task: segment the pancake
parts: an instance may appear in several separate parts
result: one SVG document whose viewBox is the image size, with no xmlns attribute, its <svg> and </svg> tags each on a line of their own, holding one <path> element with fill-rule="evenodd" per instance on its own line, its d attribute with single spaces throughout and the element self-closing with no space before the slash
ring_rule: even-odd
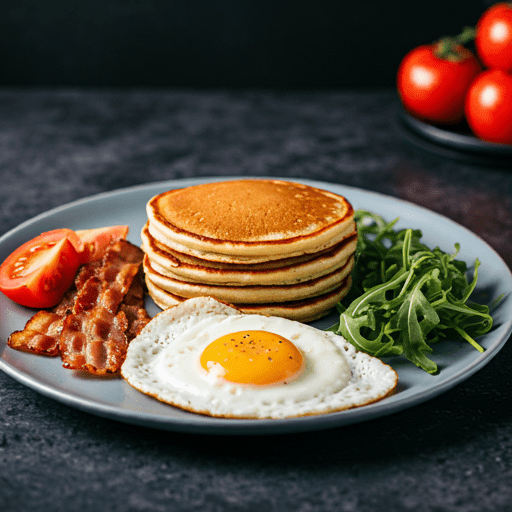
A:
<svg viewBox="0 0 512 512">
<path fill-rule="evenodd" d="M 245 286 L 252 285 L 271 285 L 294 284 L 326 275 L 344 266 L 349 258 L 353 253 L 357 244 L 357 236 L 354 234 L 333 247 L 317 254 L 312 254 L 299 257 L 276 260 L 255 264 L 237 264 L 213 263 L 169 250 L 157 241 L 153 239 L 145 226 L 141 234 L 144 250 L 150 260 L 152 268 L 160 274 L 175 279 L 195 283 L 207 283 L 215 285 Z"/>
<path fill-rule="evenodd" d="M 193 297 L 208 296 L 233 305 L 245 312 L 279 316 L 305 322 L 317 319 L 328 313 L 349 291 L 357 239 L 353 208 L 345 198 L 327 191 L 297 183 L 270 179 L 244 179 L 203 184 L 165 192 L 153 197 L 147 204 L 148 221 L 141 234 L 145 256 L 143 266 L 149 293 L 157 305 L 164 309 Z"/>
<path fill-rule="evenodd" d="M 163 290 L 179 296 L 188 298 L 202 296 L 210 296 L 218 300 L 233 303 L 268 303 L 300 300 L 327 293 L 337 288 L 352 270 L 354 263 L 354 259 L 352 255 L 343 267 L 323 276 L 291 285 L 274 285 L 264 286 L 260 285 L 244 286 L 228 286 L 212 285 L 205 283 L 193 283 L 177 280 L 159 273 L 153 268 L 147 254 L 144 259 L 143 266 L 146 277 Z"/>
<path fill-rule="evenodd" d="M 214 182 L 165 192 L 154 197 L 147 204 L 150 235 L 166 247 L 176 251 L 206 260 L 230 263 L 254 263 L 315 253 L 332 247 L 355 232 L 354 212 L 349 202 L 343 197 L 333 193 L 298 183 L 264 179 L 241 180 Z"/>
<path fill-rule="evenodd" d="M 267 316 L 278 316 L 302 322 L 310 322 L 320 319 L 333 311 L 337 303 L 343 299 L 349 291 L 351 284 L 351 276 L 349 275 L 341 284 L 338 288 L 328 293 L 308 299 L 296 301 L 289 301 L 281 303 L 259 304 L 231 304 L 244 313 L 259 314 Z M 164 291 L 159 288 L 146 277 L 146 282 L 149 293 L 157 306 L 164 310 L 172 306 L 179 304 L 188 299 Z"/>
<path fill-rule="evenodd" d="M 242 263 L 237 263 L 207 260 L 177 251 L 165 245 L 149 233 L 149 221 L 144 227 L 141 233 L 142 241 L 149 253 L 153 252 L 153 256 L 159 257 L 159 252 L 163 251 L 165 254 L 160 255 L 160 258 L 165 258 L 170 267 L 177 267 L 184 264 L 196 265 L 216 269 L 231 269 L 235 266 L 241 270 L 265 270 L 279 268 L 285 265 L 290 265 L 309 261 L 317 257 L 320 253 L 305 254 L 293 257 L 264 261 L 260 261 L 253 263 L 251 259 L 246 260 Z M 356 235 L 355 233 L 346 238 Z"/>
</svg>

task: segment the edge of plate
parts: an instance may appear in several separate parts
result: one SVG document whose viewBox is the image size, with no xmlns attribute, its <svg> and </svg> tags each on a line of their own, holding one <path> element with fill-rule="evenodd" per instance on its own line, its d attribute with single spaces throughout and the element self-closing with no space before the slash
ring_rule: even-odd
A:
<svg viewBox="0 0 512 512">
<path fill-rule="evenodd" d="M 118 409 L 112 410 L 111 406 L 96 402 L 92 403 L 80 397 L 47 387 L 34 379 L 29 375 L 21 374 L 0 358 L 0 369 L 20 383 L 49 398 L 82 411 L 98 416 L 139 426 L 191 433 L 234 435 L 292 433 L 333 428 L 361 422 L 388 415 L 404 409 L 403 403 L 399 400 L 388 402 L 382 401 L 359 408 L 324 415 L 274 420 L 252 420 L 220 419 L 204 416 L 192 415 L 191 420 L 163 417 L 156 414 L 135 412 Z M 398 202 L 430 216 L 437 217 L 476 238 L 501 261 L 508 272 L 508 277 L 512 282 L 512 273 L 497 251 L 484 240 L 467 228 L 443 215 L 406 200 L 374 191 L 337 183 L 291 177 L 239 176 L 211 176 L 172 180 L 165 180 L 121 188 L 113 191 L 103 192 L 64 204 L 37 215 L 10 230 L 0 237 L 0 244 L 32 224 L 47 217 L 84 204 L 102 200 L 108 197 L 155 189 L 178 188 L 206 182 L 245 179 L 273 179 L 298 182 L 321 188 L 339 188 L 359 194 L 372 195 L 386 201 Z M 417 394 L 407 400 L 407 408 L 415 406 L 441 394 L 467 379 L 488 363 L 499 351 L 506 342 L 512 331 L 512 320 L 506 324 L 502 324 L 501 329 L 505 331 L 485 352 L 468 366 L 434 387 Z"/>
</svg>

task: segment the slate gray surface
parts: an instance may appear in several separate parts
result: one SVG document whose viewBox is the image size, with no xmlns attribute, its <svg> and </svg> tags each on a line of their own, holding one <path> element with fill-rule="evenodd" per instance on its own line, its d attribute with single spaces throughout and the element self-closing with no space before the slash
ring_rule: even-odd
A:
<svg viewBox="0 0 512 512">
<path fill-rule="evenodd" d="M 509 341 L 499 355 L 469 380 L 435 399 L 392 416 L 352 426 L 319 432 L 276 436 L 220 437 L 161 432 L 130 426 L 86 414 L 42 397 L 0 372 L 0 511 L 199 511 L 203 512 L 260 511 L 298 512 L 325 511 L 505 512 L 512 510 L 512 347 Z M 100 192 L 143 183 L 188 177 L 252 175 L 318 179 L 378 191 L 430 207 L 472 229 L 497 249 L 510 266 L 512 262 L 512 166 L 479 165 L 431 154 L 406 141 L 396 119 L 397 100 L 393 90 L 302 93 L 167 91 L 4 90 L 0 90 L 0 235 L 46 209 Z"/>
</svg>

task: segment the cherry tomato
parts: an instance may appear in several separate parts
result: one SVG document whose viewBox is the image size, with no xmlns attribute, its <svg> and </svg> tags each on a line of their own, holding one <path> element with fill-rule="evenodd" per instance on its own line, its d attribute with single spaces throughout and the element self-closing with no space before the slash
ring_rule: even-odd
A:
<svg viewBox="0 0 512 512">
<path fill-rule="evenodd" d="M 478 55 L 487 68 L 498 68 L 507 71 L 512 71 L 512 4 L 508 3 L 498 3 L 486 10 L 477 23 L 476 32 L 475 44 Z"/>
<path fill-rule="evenodd" d="M 457 52 L 446 57 L 439 57 L 439 44 L 421 46 L 414 49 L 405 56 L 399 67 L 397 79 L 397 87 L 400 98 L 405 109 L 414 116 L 431 123 L 438 124 L 456 124 L 462 121 L 464 117 L 464 99 L 467 91 L 472 81 L 481 70 L 481 66 L 475 55 L 469 50 L 459 45 L 455 48 Z"/>
<path fill-rule="evenodd" d="M 467 122 L 475 135 L 479 138 L 489 142 L 512 144 L 512 74 L 508 74 L 498 69 L 493 69 L 482 72 L 475 80 L 468 91 L 465 108 Z"/>
<path fill-rule="evenodd" d="M 78 249 L 82 263 L 86 263 L 100 259 L 103 255 L 107 247 L 112 243 L 121 239 L 126 239 L 129 229 L 126 225 L 108 226 L 107 227 L 75 231 L 81 241 Z"/>
<path fill-rule="evenodd" d="M 0 266 L 0 289 L 7 297 L 21 305 L 36 308 L 47 308 L 56 305 L 73 282 L 80 264 L 78 253 L 72 240 L 76 243 L 78 238 L 72 230 L 61 229 L 44 233 L 24 244 L 13 252 Z"/>
</svg>

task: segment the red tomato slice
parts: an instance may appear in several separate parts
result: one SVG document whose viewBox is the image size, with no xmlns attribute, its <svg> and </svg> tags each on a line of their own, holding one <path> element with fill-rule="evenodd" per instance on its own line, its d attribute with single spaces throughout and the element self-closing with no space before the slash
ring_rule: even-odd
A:
<svg viewBox="0 0 512 512">
<path fill-rule="evenodd" d="M 103 255 L 107 247 L 112 243 L 122 239 L 126 239 L 130 227 L 123 225 L 75 231 L 80 241 L 79 251 L 81 262 L 86 263 L 100 259 Z"/>
<path fill-rule="evenodd" d="M 24 244 L 13 252 L 0 266 L 0 289 L 7 297 L 21 305 L 40 309 L 54 306 L 59 303 L 67 289 L 72 285 L 80 264 L 80 260 L 74 243 L 78 243 L 78 237 L 72 230 L 62 229 L 44 233 Z"/>
<path fill-rule="evenodd" d="M 36 308 L 46 308 L 51 307 L 59 303 L 63 295 L 73 282 L 80 265 L 101 259 L 107 248 L 110 244 L 120 239 L 125 239 L 128 233 L 128 226 L 121 225 L 87 230 L 75 231 L 68 229 L 58 229 L 44 233 L 26 243 L 13 252 L 0 267 L 0 291 L 17 303 L 26 306 Z"/>
</svg>

